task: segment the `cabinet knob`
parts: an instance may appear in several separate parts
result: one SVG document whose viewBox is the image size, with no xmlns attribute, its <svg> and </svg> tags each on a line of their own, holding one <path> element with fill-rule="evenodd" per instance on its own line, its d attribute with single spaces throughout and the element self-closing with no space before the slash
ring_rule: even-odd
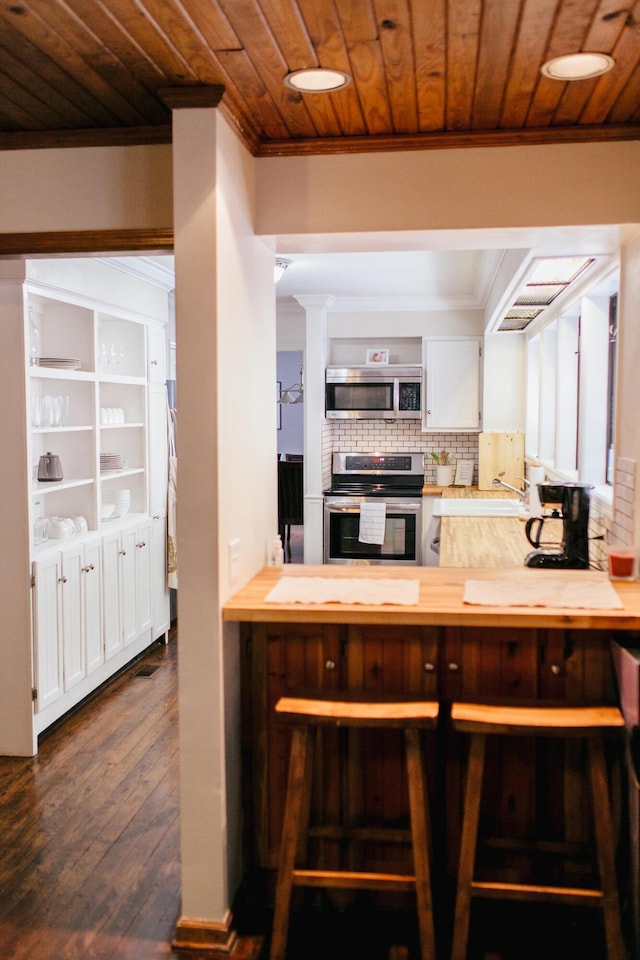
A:
<svg viewBox="0 0 640 960">
<path fill-rule="evenodd" d="M 434 672 L 435 670 L 435 665 L 433 662 L 427 661 L 423 663 L 423 670 L 426 672 Z"/>
<path fill-rule="evenodd" d="M 136 547 L 140 548 L 140 549 L 145 547 L 146 546 L 146 542 L 145 541 L 141 541 L 136 544 Z"/>
<path fill-rule="evenodd" d="M 58 579 L 59 584 L 60 583 L 65 583 L 67 582 L 67 578 L 64 576 L 63 576 Z"/>
<path fill-rule="evenodd" d="M 458 663 L 454 662 L 449 662 L 447 665 L 448 670 L 451 672 L 455 672 L 459 671 L 460 667 Z"/>
<path fill-rule="evenodd" d="M 157 359 L 155 359 L 151 361 L 151 365 L 157 366 L 159 362 Z"/>
<path fill-rule="evenodd" d="M 556 676 L 560 675 L 561 671 L 562 673 L 562 667 L 557 664 L 551 664 L 550 669 L 552 674 Z"/>
<path fill-rule="evenodd" d="M 119 553 L 120 556 L 125 556 L 127 552 L 126 550 L 120 550 Z"/>
<path fill-rule="evenodd" d="M 330 671 L 335 670 L 336 666 L 336 665 L 335 661 L 331 659 L 327 659 L 325 663 L 325 668 Z"/>
</svg>

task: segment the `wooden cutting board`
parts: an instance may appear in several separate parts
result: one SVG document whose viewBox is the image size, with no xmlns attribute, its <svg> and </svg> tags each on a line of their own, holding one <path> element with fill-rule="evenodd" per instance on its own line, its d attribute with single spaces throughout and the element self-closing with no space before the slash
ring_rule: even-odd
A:
<svg viewBox="0 0 640 960">
<path fill-rule="evenodd" d="M 519 489 L 523 489 L 524 485 L 519 478 L 524 476 L 524 433 L 495 432 L 497 433 L 479 433 L 479 450 L 478 483 L 479 490 L 495 490 L 499 488 L 493 486 L 492 480 L 496 477 Z"/>
</svg>

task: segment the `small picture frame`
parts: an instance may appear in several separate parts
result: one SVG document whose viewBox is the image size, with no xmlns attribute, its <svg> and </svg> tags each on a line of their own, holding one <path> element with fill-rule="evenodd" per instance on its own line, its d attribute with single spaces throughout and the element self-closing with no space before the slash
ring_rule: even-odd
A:
<svg viewBox="0 0 640 960">
<path fill-rule="evenodd" d="M 387 349 L 372 348 L 366 350 L 366 365 L 370 366 L 379 365 L 387 365 L 389 362 L 389 350 Z"/>
</svg>

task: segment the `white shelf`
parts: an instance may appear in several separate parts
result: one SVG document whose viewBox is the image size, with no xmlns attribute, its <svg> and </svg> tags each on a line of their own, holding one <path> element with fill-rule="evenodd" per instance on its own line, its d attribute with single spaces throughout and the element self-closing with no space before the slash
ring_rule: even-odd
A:
<svg viewBox="0 0 640 960">
<path fill-rule="evenodd" d="M 145 386 L 147 381 L 145 377 L 131 376 L 111 375 L 102 373 L 94 374 L 94 378 L 97 382 L 106 384 L 133 385 L 140 385 Z"/>
<path fill-rule="evenodd" d="M 89 424 L 85 425 L 70 426 L 68 425 L 62 426 L 53 426 L 31 427 L 31 433 L 35 435 L 58 434 L 84 432 L 90 432 L 94 430 L 94 426 Z"/>
<path fill-rule="evenodd" d="M 138 429 L 144 427 L 144 423 L 140 422 L 124 422 L 126 423 L 103 424 L 99 425 L 101 430 L 107 430 Z"/>
<path fill-rule="evenodd" d="M 111 480 L 144 473 L 145 471 L 143 467 L 136 467 L 134 468 L 129 468 L 121 470 L 107 471 L 102 471 L 100 474 L 100 479 L 102 483 L 106 480 Z"/>
<path fill-rule="evenodd" d="M 86 486 L 91 485 L 95 482 L 93 477 L 83 477 L 79 478 L 64 479 L 60 481 L 35 481 L 33 485 L 33 496 L 39 496 L 45 494 L 58 492 L 76 487 Z"/>
<path fill-rule="evenodd" d="M 35 366 L 29 366 L 31 379 L 40 379 L 74 381 L 95 381 L 96 375 L 93 371 L 71 370 L 56 368 L 42 368 Z"/>
</svg>

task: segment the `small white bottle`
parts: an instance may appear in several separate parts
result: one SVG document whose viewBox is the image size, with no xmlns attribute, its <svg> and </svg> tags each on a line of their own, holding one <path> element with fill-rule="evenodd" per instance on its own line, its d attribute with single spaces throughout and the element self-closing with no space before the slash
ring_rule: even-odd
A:
<svg viewBox="0 0 640 960">
<path fill-rule="evenodd" d="M 273 539 L 270 546 L 268 558 L 268 566 L 284 566 L 284 551 L 280 534 L 276 535 Z"/>
</svg>

